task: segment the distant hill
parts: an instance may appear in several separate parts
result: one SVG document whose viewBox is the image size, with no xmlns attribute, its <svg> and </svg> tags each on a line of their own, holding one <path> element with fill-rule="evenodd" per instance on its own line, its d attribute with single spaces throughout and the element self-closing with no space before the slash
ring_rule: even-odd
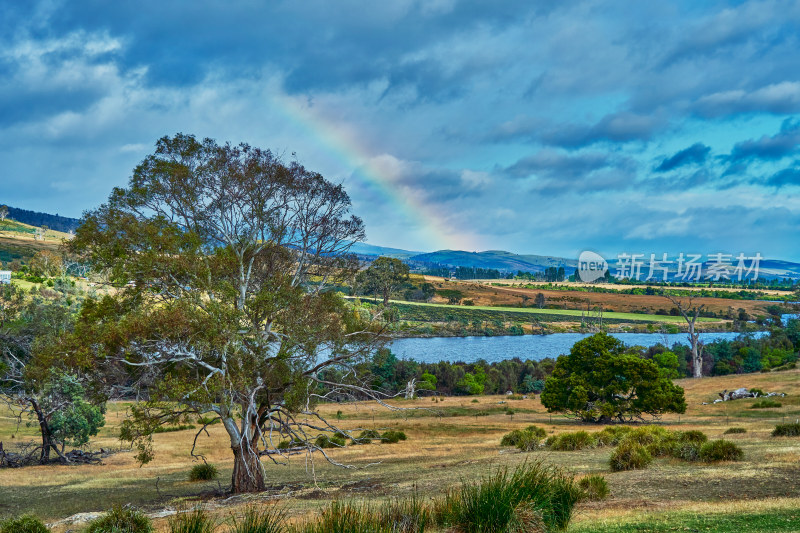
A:
<svg viewBox="0 0 800 533">
<path fill-rule="evenodd" d="M 375 256 L 373 257 L 384 256 L 393 257 L 398 259 L 405 260 L 421 253 L 417 251 L 410 251 L 401 249 L 378 246 L 360 242 L 358 242 L 353 244 L 350 250 L 351 252 L 360 256 Z"/>
<path fill-rule="evenodd" d="M 508 272 L 540 272 L 549 267 L 563 267 L 567 270 L 574 270 L 577 265 L 577 260 L 549 256 L 531 255 L 520 255 L 505 251 L 493 250 L 478 252 L 473 252 L 450 250 L 441 250 L 436 252 L 414 255 L 407 260 L 411 263 L 432 264 L 490 269 Z"/>
<path fill-rule="evenodd" d="M 8 206 L 8 218 L 33 226 L 39 227 L 44 226 L 54 230 L 66 233 L 76 230 L 80 223 L 79 219 L 72 218 L 40 212 L 32 211 Z"/>
</svg>

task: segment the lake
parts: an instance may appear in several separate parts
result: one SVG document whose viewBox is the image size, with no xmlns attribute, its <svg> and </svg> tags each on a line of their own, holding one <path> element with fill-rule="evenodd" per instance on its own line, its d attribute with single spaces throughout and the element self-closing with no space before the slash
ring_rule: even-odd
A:
<svg viewBox="0 0 800 533">
<path fill-rule="evenodd" d="M 537 360 L 549 357 L 554 359 L 559 355 L 568 353 L 574 343 L 591 335 L 590 334 L 570 333 L 556 333 L 547 335 L 537 335 L 482 337 L 476 336 L 462 337 L 405 338 L 392 341 L 390 348 L 398 358 L 430 363 L 441 361 L 459 361 L 470 363 L 481 359 L 492 362 L 515 358 Z M 612 333 L 611 335 L 621 340 L 627 345 L 639 345 L 648 347 L 661 343 L 671 347 L 674 343 L 688 344 L 687 334 L 631 333 Z M 701 340 L 707 343 L 717 340 L 734 340 L 740 333 L 721 332 L 719 333 L 701 333 Z M 756 336 L 765 335 L 765 332 L 756 332 Z"/>
</svg>

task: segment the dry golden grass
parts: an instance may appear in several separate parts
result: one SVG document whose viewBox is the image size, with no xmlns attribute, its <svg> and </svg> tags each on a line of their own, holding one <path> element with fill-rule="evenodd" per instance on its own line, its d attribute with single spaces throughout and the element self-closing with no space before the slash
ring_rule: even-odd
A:
<svg viewBox="0 0 800 533">
<path fill-rule="evenodd" d="M 201 436 L 199 451 L 220 468 L 221 476 L 218 482 L 189 483 L 186 479 L 193 460 L 188 455 L 194 430 L 155 434 L 156 460 L 140 468 L 129 451 L 115 453 L 98 466 L 48 466 L 0 471 L 0 517 L 33 511 L 51 522 L 79 512 L 107 510 L 113 503 L 132 503 L 149 511 L 204 502 L 220 520 L 240 512 L 248 501 L 278 498 L 296 520 L 305 517 L 332 499 L 374 500 L 417 493 L 424 498 L 436 497 L 462 481 L 479 478 L 502 466 L 515 466 L 534 456 L 579 474 L 602 473 L 611 487 L 610 500 L 579 504 L 574 523 L 640 517 L 663 511 L 724 512 L 740 509 L 766 509 L 796 505 L 800 491 L 800 439 L 770 437 L 774 424 L 799 411 L 800 371 L 679 381 L 685 390 L 689 407 L 686 415 L 666 415 L 660 422 L 676 429 L 700 429 L 713 438 L 722 438 L 724 430 L 733 425 L 747 428 L 747 433 L 723 436 L 742 446 L 746 455 L 742 463 L 692 464 L 670 459 L 657 460 L 649 470 L 610 473 L 607 464 L 610 448 L 564 452 L 543 451 L 526 454 L 498 446 L 503 433 L 535 423 L 551 434 L 582 429 L 598 431 L 602 426 L 584 426 L 564 417 L 548 414 L 537 398 L 516 401 L 499 396 L 473 398 L 453 397 L 434 402 L 429 398 L 395 402 L 400 406 L 426 409 L 394 412 L 369 403 L 321 405 L 319 411 L 334 421 L 340 410 L 342 428 L 398 428 L 406 432 L 409 440 L 395 444 L 375 444 L 349 447 L 331 452 L 338 461 L 362 467 L 351 471 L 332 466 L 319 457 L 294 456 L 284 465 L 266 464 L 269 488 L 266 494 L 227 500 L 213 493 L 228 484 L 232 463 L 227 437 L 219 426 L 210 428 L 210 437 Z M 752 410 L 748 400 L 705 406 L 719 391 L 742 386 L 787 392 L 783 407 L 777 410 Z M 107 424 L 91 446 L 120 449 L 115 435 L 125 414 L 125 404 L 115 404 L 110 407 Z M 13 421 L 5 417 L 0 420 L 0 438 L 6 445 L 35 437 L 34 428 L 23 427 L 12 441 Z M 508 405 L 516 411 L 513 419 L 501 411 Z M 157 522 L 163 530 L 167 521 L 163 518 Z"/>
<path fill-rule="evenodd" d="M 464 292 L 464 298 L 473 300 L 476 306 L 518 306 L 524 302 L 526 306 L 533 307 L 537 293 L 543 293 L 548 305 L 554 304 L 561 308 L 584 310 L 601 305 L 606 311 L 644 313 L 654 313 L 659 310 L 669 311 L 674 305 L 663 296 L 649 295 L 635 295 L 611 293 L 595 293 L 578 291 L 527 289 L 519 285 L 497 286 L 490 285 L 509 280 L 463 281 L 446 281 L 439 279 L 429 279 L 437 289 L 456 289 Z M 726 312 L 730 310 L 737 314 L 739 308 L 743 308 L 751 315 L 767 315 L 765 308 L 771 303 L 757 300 L 737 300 L 717 298 L 697 298 L 693 301 L 698 305 L 705 305 L 708 310 L 716 312 Z M 436 303 L 446 303 L 446 298 L 437 297 L 432 300 Z M 610 287 L 620 289 L 619 285 Z"/>
</svg>

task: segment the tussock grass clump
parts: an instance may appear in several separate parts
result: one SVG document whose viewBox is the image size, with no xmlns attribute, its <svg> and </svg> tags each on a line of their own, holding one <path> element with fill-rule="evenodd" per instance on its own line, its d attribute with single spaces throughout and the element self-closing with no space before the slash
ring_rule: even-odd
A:
<svg viewBox="0 0 800 533">
<path fill-rule="evenodd" d="M 115 506 L 106 514 L 89 523 L 85 533 L 152 533 L 154 530 L 150 519 L 143 513 L 137 510 L 130 508 L 124 508 L 120 506 Z"/>
<path fill-rule="evenodd" d="M 233 518 L 233 527 L 230 533 L 283 533 L 287 532 L 285 511 L 280 507 L 270 505 L 254 506 L 246 508 L 244 515 L 240 520 Z"/>
<path fill-rule="evenodd" d="M 646 468 L 653 460 L 652 456 L 643 445 L 635 441 L 623 441 L 614 451 L 609 460 L 609 464 L 612 471 L 622 471 Z"/>
<path fill-rule="evenodd" d="M 673 439 L 675 433 L 658 426 L 649 425 L 633 429 L 623 438 L 622 442 L 633 442 L 645 446 L 656 443 L 660 441 Z"/>
<path fill-rule="evenodd" d="M 539 446 L 541 439 L 546 436 L 545 429 L 532 425 L 524 429 L 520 429 L 514 430 L 503 436 L 500 445 L 503 446 L 514 446 L 518 448 L 522 451 L 531 451 Z"/>
<path fill-rule="evenodd" d="M 0 533 L 49 533 L 50 531 L 41 519 L 32 515 L 24 515 L 17 518 L 0 522 Z"/>
<path fill-rule="evenodd" d="M 559 434 L 550 444 L 551 449 L 558 451 L 573 451 L 593 447 L 595 444 L 595 440 L 590 433 L 583 431 L 578 431 L 576 432 Z"/>
<path fill-rule="evenodd" d="M 600 475 L 590 475 L 580 479 L 578 482 L 579 487 L 583 490 L 585 499 L 596 501 L 604 500 L 609 495 L 610 491 L 604 476 Z"/>
<path fill-rule="evenodd" d="M 572 477 L 553 467 L 546 466 L 538 462 L 522 464 L 512 472 L 502 469 L 477 483 L 465 483 L 460 489 L 448 492 L 444 499 L 437 502 L 434 512 L 437 523 L 452 530 L 466 533 L 544 531 L 564 529 L 571 518 L 573 507 L 583 497 L 583 492 Z"/>
<path fill-rule="evenodd" d="M 346 446 L 346 439 L 338 434 L 330 435 L 322 434 L 317 437 L 314 443 L 317 447 L 324 449 L 329 448 L 338 448 Z"/>
<path fill-rule="evenodd" d="M 744 428 L 740 427 L 731 427 L 726 430 L 723 434 L 742 434 L 747 432 L 748 431 Z"/>
<path fill-rule="evenodd" d="M 403 441 L 407 440 L 407 435 L 402 431 L 394 430 L 390 430 L 383 433 L 380 438 L 382 442 L 387 443 L 396 443 L 402 440 Z"/>
<path fill-rule="evenodd" d="M 408 500 L 392 502 L 378 507 L 363 503 L 334 501 L 326 508 L 322 512 L 319 518 L 294 529 L 293 533 L 424 533 L 426 526 L 430 521 L 431 512 L 415 498 Z"/>
<path fill-rule="evenodd" d="M 215 522 L 206 511 L 199 509 L 194 509 L 196 510 L 180 512 L 168 520 L 170 533 L 213 533 L 216 526 Z"/>
<path fill-rule="evenodd" d="M 792 423 L 788 424 L 778 424 L 772 432 L 772 436 L 800 436 L 800 423 Z"/>
<path fill-rule="evenodd" d="M 699 452 L 699 459 L 706 462 L 725 461 L 738 461 L 744 459 L 744 453 L 742 449 L 731 441 L 719 440 L 708 442 L 702 445 Z"/>
<path fill-rule="evenodd" d="M 601 431 L 594 434 L 595 441 L 597 446 L 617 446 L 623 439 L 627 435 L 634 429 L 629 426 L 610 426 L 605 428 Z"/>
<path fill-rule="evenodd" d="M 213 464 L 207 463 L 194 465 L 189 474 L 189 481 L 195 482 L 200 481 L 207 481 L 216 479 L 219 473 L 217 468 Z"/>
<path fill-rule="evenodd" d="M 771 399 L 772 398 L 767 398 L 755 402 L 749 407 L 752 409 L 756 409 L 777 408 L 782 407 L 782 403 Z"/>
</svg>

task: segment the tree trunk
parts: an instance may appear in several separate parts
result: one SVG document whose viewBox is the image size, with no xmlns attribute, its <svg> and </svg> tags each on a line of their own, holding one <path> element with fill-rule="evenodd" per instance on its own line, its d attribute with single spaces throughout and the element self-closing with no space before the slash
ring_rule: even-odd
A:
<svg viewBox="0 0 800 533">
<path fill-rule="evenodd" d="M 248 442 L 244 441 L 241 446 L 236 447 L 232 447 L 234 455 L 234 466 L 231 485 L 233 493 L 262 492 L 266 489 L 264 470 L 256 449 L 255 442 Z"/>
<path fill-rule="evenodd" d="M 31 397 L 29 400 L 38 420 L 42 441 L 42 445 L 40 459 L 40 464 L 45 464 L 49 462 L 50 458 L 50 449 L 53 448 L 58 452 L 52 440 L 52 435 L 49 426 L 40 406 L 36 400 Z"/>
</svg>

